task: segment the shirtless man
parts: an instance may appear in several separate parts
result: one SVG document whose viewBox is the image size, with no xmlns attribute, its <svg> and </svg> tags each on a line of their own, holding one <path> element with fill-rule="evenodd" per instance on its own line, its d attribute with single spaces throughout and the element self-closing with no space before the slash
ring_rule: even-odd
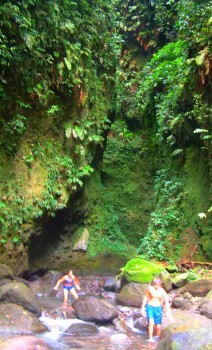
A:
<svg viewBox="0 0 212 350">
<path fill-rule="evenodd" d="M 149 337 L 148 341 L 153 342 L 153 335 L 154 327 L 155 325 L 156 335 L 158 337 L 160 337 L 161 333 L 161 328 L 163 308 L 163 305 L 165 305 L 166 314 L 168 318 L 172 321 L 174 321 L 173 320 L 167 294 L 165 290 L 161 287 L 162 283 L 160 279 L 155 277 L 152 281 L 151 286 L 148 288 L 144 297 L 142 305 L 141 310 L 142 315 L 145 316 L 145 312 L 146 312 L 148 320 L 148 331 Z"/>
<path fill-rule="evenodd" d="M 63 296 L 64 298 L 63 303 L 63 307 L 67 309 L 67 306 L 69 293 L 71 293 L 75 300 L 78 300 L 78 295 L 76 289 L 79 290 L 80 290 L 79 282 L 77 278 L 74 276 L 72 271 L 70 270 L 69 269 L 68 273 L 61 278 L 59 279 L 57 283 L 53 289 L 57 291 L 61 283 L 63 283 Z"/>
</svg>

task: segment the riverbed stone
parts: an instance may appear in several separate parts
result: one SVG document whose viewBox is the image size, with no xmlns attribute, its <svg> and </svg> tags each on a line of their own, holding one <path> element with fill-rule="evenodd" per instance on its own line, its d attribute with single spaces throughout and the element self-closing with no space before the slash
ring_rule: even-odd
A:
<svg viewBox="0 0 212 350">
<path fill-rule="evenodd" d="M 125 347 L 129 347 L 131 343 L 131 339 L 129 338 L 127 334 L 123 333 L 117 333 L 119 334 L 114 334 L 110 337 L 110 341 L 111 343 L 116 345 L 118 348 L 120 345 L 121 344 L 125 346 Z"/>
<path fill-rule="evenodd" d="M 202 297 L 206 296 L 209 291 L 212 290 L 212 279 L 198 279 L 200 280 L 191 281 L 186 284 L 181 290 L 180 292 L 183 293 L 187 291 L 193 296 L 197 296 Z"/>
<path fill-rule="evenodd" d="M 10 267 L 4 264 L 0 264 L 0 280 L 6 278 L 12 280 L 13 278 L 13 273 Z"/>
<path fill-rule="evenodd" d="M 105 289 L 103 290 L 115 292 L 117 290 L 116 285 L 117 285 L 116 280 L 117 280 L 116 277 L 111 277 L 107 278 L 104 282 L 103 287 Z"/>
<path fill-rule="evenodd" d="M 73 323 L 73 324 L 69 326 L 69 328 L 65 330 L 65 334 L 67 335 L 78 336 L 89 336 L 94 335 L 99 333 L 99 331 L 98 327 L 94 324 L 83 322 L 76 322 L 78 323 Z"/>
<path fill-rule="evenodd" d="M 1 342 L 0 344 L 1 348 L 1 350 L 24 350 L 28 349 L 39 350 L 51 350 L 43 339 L 40 339 L 35 336 L 29 335 L 25 335 L 19 336 L 21 335 L 17 336 L 16 336 L 11 339 L 6 340 Z"/>
<path fill-rule="evenodd" d="M 73 306 L 76 312 L 78 318 L 84 320 L 84 321 L 105 322 L 112 321 L 118 314 L 118 309 L 112 304 L 105 300 L 104 300 L 94 297 L 90 296 L 92 297 L 88 297 L 82 298 L 75 303 L 74 302 Z"/>
<path fill-rule="evenodd" d="M 10 303 L 5 304 L 0 304 L 0 333 L 5 334 L 29 334 L 42 333 L 48 331 L 47 327 L 43 325 L 39 319 L 32 313 L 26 310 L 21 306 Z"/>
<path fill-rule="evenodd" d="M 41 277 L 34 281 L 30 282 L 29 283 L 29 287 L 31 291 L 32 291 L 34 295 L 42 295 L 46 297 L 49 296 L 55 295 L 58 294 L 53 291 L 53 287 L 55 286 L 58 280 L 58 279 L 62 277 L 62 275 L 60 272 L 52 270 L 50 270 L 42 277 Z M 60 287 L 60 291 L 62 288 L 62 284 Z"/>
<path fill-rule="evenodd" d="M 129 283 L 125 285 L 120 292 L 116 297 L 117 304 L 118 303 L 119 303 L 123 305 L 138 307 L 142 307 L 141 306 L 143 299 L 144 296 L 146 292 L 146 290 L 149 286 L 149 284 L 148 284 Z"/>
<path fill-rule="evenodd" d="M 212 301 L 205 301 L 205 302 L 201 304 L 200 309 L 200 313 L 205 316 L 211 319 L 212 319 Z"/>
<path fill-rule="evenodd" d="M 183 273 L 175 276 L 172 281 L 173 285 L 178 288 L 183 286 L 185 285 L 187 280 L 190 273 L 191 272 L 185 272 L 187 273 Z"/>
<path fill-rule="evenodd" d="M 171 291 L 173 287 L 172 278 L 169 272 L 165 270 L 161 272 L 158 277 L 161 279 L 163 286 L 166 291 L 166 292 L 170 292 Z"/>
<path fill-rule="evenodd" d="M 193 312 L 189 310 L 186 310 L 172 309 L 172 315 L 174 319 L 174 322 L 170 322 L 170 320 L 166 317 L 165 313 L 164 315 L 162 324 L 163 324 L 162 334 L 162 338 L 170 334 L 185 332 L 189 331 L 193 329 L 202 328 L 208 328 L 212 327 L 212 320 L 211 320 L 203 315 L 198 314 Z"/>
<path fill-rule="evenodd" d="M 179 309 L 179 308 L 182 309 L 190 309 L 192 305 L 191 301 L 190 301 L 187 299 L 185 299 L 181 297 L 177 297 L 173 299 L 172 304 L 173 307 Z"/>
<path fill-rule="evenodd" d="M 26 310 L 30 311 L 31 312 L 37 316 L 41 316 L 41 308 L 38 304 L 34 296 L 28 287 L 22 283 L 21 283 L 14 281 L 12 282 L 7 284 L 0 287 L 0 302 L 3 303 L 13 303 L 21 306 Z"/>
<path fill-rule="evenodd" d="M 156 349 L 157 350 L 207 350 L 212 349 L 212 336 L 211 329 L 209 328 L 199 328 L 197 329 L 192 329 L 188 331 L 184 332 L 179 332 L 171 334 L 170 334 L 159 342 Z"/>
<path fill-rule="evenodd" d="M 74 245 L 73 250 L 73 251 L 80 252 L 86 252 L 88 246 L 89 238 L 89 232 L 87 228 L 79 228 L 77 231 L 81 229 L 82 229 L 82 232 L 80 237 Z"/>
</svg>

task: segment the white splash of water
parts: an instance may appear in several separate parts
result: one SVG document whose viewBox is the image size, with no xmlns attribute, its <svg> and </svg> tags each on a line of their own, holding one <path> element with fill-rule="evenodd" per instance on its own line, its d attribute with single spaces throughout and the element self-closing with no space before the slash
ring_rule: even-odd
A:
<svg viewBox="0 0 212 350">
<path fill-rule="evenodd" d="M 49 315 L 44 312 L 39 319 L 48 329 L 50 331 L 46 333 L 46 337 L 57 340 L 61 335 L 62 334 L 64 334 L 69 327 L 73 324 L 80 323 L 87 323 L 83 321 L 78 319 L 64 319 L 59 317 L 55 319 L 50 317 L 49 316 Z"/>
</svg>

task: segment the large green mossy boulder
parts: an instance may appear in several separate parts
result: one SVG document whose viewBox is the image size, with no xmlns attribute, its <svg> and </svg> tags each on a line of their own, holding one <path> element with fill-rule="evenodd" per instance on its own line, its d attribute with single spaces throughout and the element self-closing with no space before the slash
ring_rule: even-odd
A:
<svg viewBox="0 0 212 350">
<path fill-rule="evenodd" d="M 143 259 L 136 258 L 128 261 L 126 265 L 122 268 L 121 269 L 122 273 L 121 274 L 123 277 L 124 275 L 128 282 L 146 283 L 150 283 L 154 277 L 159 275 L 162 271 L 165 271 L 164 267 L 160 264 L 153 263 L 145 260 Z"/>
</svg>

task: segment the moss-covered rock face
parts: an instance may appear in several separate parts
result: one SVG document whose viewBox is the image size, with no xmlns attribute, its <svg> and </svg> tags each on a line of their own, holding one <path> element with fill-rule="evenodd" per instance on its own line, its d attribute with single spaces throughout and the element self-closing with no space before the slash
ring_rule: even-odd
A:
<svg viewBox="0 0 212 350">
<path fill-rule="evenodd" d="M 141 237 L 144 236 L 147 230 L 150 214 L 154 206 L 153 181 L 153 176 L 155 164 L 155 159 L 152 145 L 151 144 L 150 135 L 144 135 L 142 131 L 132 132 L 124 121 L 117 120 L 113 124 L 107 139 L 107 145 L 103 157 L 102 172 L 101 174 L 103 186 L 105 191 L 104 200 L 104 205 L 112 211 L 116 215 L 119 228 L 129 242 L 133 245 L 137 245 L 140 241 Z"/>
<path fill-rule="evenodd" d="M 150 283 L 154 277 L 159 275 L 163 270 L 164 272 L 164 268 L 162 265 L 153 263 L 145 260 L 144 259 L 134 258 L 136 259 L 132 259 L 121 269 L 122 273 L 120 274 L 124 275 L 128 282 L 146 283 Z"/>
</svg>

